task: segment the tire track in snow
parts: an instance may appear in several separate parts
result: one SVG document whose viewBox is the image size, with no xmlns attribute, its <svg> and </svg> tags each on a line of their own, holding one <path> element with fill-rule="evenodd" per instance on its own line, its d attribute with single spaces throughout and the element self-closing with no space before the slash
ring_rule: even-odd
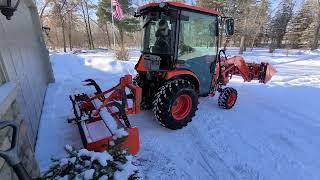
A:
<svg viewBox="0 0 320 180">
<path fill-rule="evenodd" d="M 233 124 L 229 124 L 229 121 L 225 121 L 222 125 L 217 127 L 219 131 L 223 134 L 222 138 L 220 137 L 213 139 L 218 145 L 216 148 L 222 145 L 228 151 L 219 153 L 223 159 L 229 159 L 227 161 L 229 165 L 233 166 L 232 168 L 238 173 L 240 178 L 236 179 L 258 179 L 263 178 L 258 170 L 260 170 L 254 166 L 247 164 L 245 159 L 243 159 L 243 152 L 238 153 L 236 150 L 243 147 L 244 149 L 240 151 L 252 149 L 251 150 L 250 154 L 255 155 L 257 160 L 265 155 L 265 154 L 272 155 L 271 161 L 277 162 L 283 157 L 278 154 L 274 154 L 273 148 L 267 143 L 269 137 L 263 134 L 268 134 L 266 129 L 266 133 L 261 133 L 262 136 L 247 139 L 240 134 L 241 130 L 235 129 L 233 128 Z M 228 119 L 228 115 L 222 112 L 220 112 L 216 119 Z M 282 172 L 278 172 L 276 177 L 280 177 Z M 257 116 L 256 120 L 260 121 L 261 117 Z M 248 114 L 248 118 L 252 118 L 251 115 Z M 253 105 L 252 106 L 256 107 L 254 103 L 249 103 Z M 232 116 L 235 113 L 230 112 Z M 241 121 L 246 119 L 240 118 Z M 246 108 L 252 109 L 252 107 L 248 107 Z M 230 155 L 232 160 L 230 162 Z M 233 141 L 239 141 L 235 143 Z M 228 138 L 224 140 L 223 138 Z M 277 167 L 277 164 L 274 165 Z M 230 145 L 227 141 L 229 141 Z M 250 141 L 255 140 L 252 142 Z M 210 114 L 207 115 L 210 116 Z"/>
<path fill-rule="evenodd" d="M 212 144 L 208 143 L 202 135 L 200 131 L 194 126 L 190 124 L 189 131 L 192 138 L 193 138 L 192 141 L 195 147 L 197 147 L 197 151 L 198 151 L 203 161 L 203 163 L 200 162 L 200 164 L 208 173 L 213 179 L 239 179 L 239 178 L 235 173 L 217 153 L 215 150 L 216 147 L 209 146 Z"/>
<path fill-rule="evenodd" d="M 250 149 L 250 153 L 254 154 L 258 154 L 258 156 L 262 156 L 263 152 L 257 147 L 244 139 L 239 133 L 233 126 L 229 124 L 229 115 L 226 115 L 226 113 L 231 114 L 233 110 L 229 111 L 225 111 L 219 108 L 215 104 L 216 98 L 207 97 L 202 99 L 201 100 L 199 111 L 193 123 L 196 121 L 200 121 L 200 124 L 195 124 L 197 131 L 196 136 L 202 135 L 201 139 L 211 140 L 210 142 L 206 141 L 206 146 L 214 151 L 217 157 L 223 161 L 224 167 L 229 170 L 219 177 L 232 176 L 228 179 L 260 179 L 261 177 L 260 172 L 255 169 L 254 166 L 250 166 L 242 159 L 241 154 L 238 154 L 237 150 L 238 149 L 234 147 L 234 143 L 237 147 L 237 145 L 241 144 L 241 147 L 245 147 Z M 203 109 L 209 109 L 207 108 L 201 108 L 201 106 L 205 106 L 210 108 L 210 111 L 207 110 L 203 111 Z"/>
<path fill-rule="evenodd" d="M 300 136 L 306 134 L 310 135 L 310 131 L 319 132 L 318 129 L 311 125 L 309 125 L 305 122 L 312 122 L 317 121 L 313 118 L 309 117 L 303 113 L 297 112 L 282 104 L 277 103 L 270 101 L 273 98 L 267 99 L 262 97 L 252 92 L 248 98 L 249 99 L 253 99 L 254 103 L 259 107 L 261 107 L 261 111 L 267 112 L 269 113 L 261 113 L 264 114 L 271 114 L 272 116 L 276 115 L 274 118 L 280 117 L 279 121 L 273 126 L 277 127 L 276 130 L 270 129 L 264 131 L 267 136 L 261 137 L 264 139 L 261 144 L 265 144 L 265 149 L 269 151 L 273 157 L 274 161 L 276 165 L 276 169 L 282 177 L 285 176 L 284 171 L 289 172 L 293 170 L 296 174 L 300 176 L 290 176 L 295 178 L 299 177 L 301 178 L 306 177 L 313 177 L 312 171 L 307 168 L 305 163 L 307 162 L 305 157 L 298 159 L 297 160 L 295 156 L 307 154 L 298 144 L 301 145 L 301 141 L 305 141 L 312 143 L 308 138 Z M 265 121 L 265 118 L 257 118 L 260 119 Z M 280 126 L 280 133 L 276 131 L 277 131 Z M 308 121 L 304 121 L 304 119 L 308 119 Z M 301 177 L 301 174 L 305 175 Z M 298 139 L 300 142 L 297 143 Z M 283 126 L 283 131 L 281 128 Z"/>
</svg>

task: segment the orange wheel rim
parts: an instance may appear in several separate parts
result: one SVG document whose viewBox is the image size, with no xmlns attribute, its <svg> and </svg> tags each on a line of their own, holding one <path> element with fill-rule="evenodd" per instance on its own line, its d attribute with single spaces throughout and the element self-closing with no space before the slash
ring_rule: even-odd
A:
<svg viewBox="0 0 320 180">
<path fill-rule="evenodd" d="M 172 115 L 175 120 L 179 121 L 184 119 L 188 116 L 191 111 L 192 107 L 192 100 L 190 96 L 188 95 L 181 95 L 177 97 L 177 98 L 173 104 L 172 108 L 171 109 Z"/>
<path fill-rule="evenodd" d="M 237 98 L 235 93 L 231 93 L 229 97 L 228 98 L 226 103 L 228 107 L 230 107 L 235 103 L 236 99 Z"/>
</svg>

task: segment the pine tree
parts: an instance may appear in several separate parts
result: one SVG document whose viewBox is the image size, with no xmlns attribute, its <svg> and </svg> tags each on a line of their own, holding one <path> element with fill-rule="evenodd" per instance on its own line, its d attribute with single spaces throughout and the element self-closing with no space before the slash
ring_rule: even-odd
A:
<svg viewBox="0 0 320 180">
<path fill-rule="evenodd" d="M 310 27 L 309 31 L 313 31 L 313 35 L 311 39 L 310 37 L 309 43 L 310 41 L 310 46 L 311 50 L 314 50 L 318 48 L 319 43 L 320 27 L 320 1 L 318 0 L 313 0 L 314 8 L 311 10 L 314 10 L 314 21 Z"/>
<path fill-rule="evenodd" d="M 304 2 L 296 15 L 289 21 L 284 39 L 291 48 L 300 48 L 306 45 L 308 41 L 305 36 L 302 35 L 306 33 L 305 32 L 309 27 L 313 21 L 312 9 L 312 5 L 310 0 Z"/>
<path fill-rule="evenodd" d="M 294 5 L 293 0 L 283 0 L 279 3 L 281 4 L 281 8 L 277 11 L 275 16 L 272 19 L 270 25 L 270 33 L 269 35 L 271 39 L 270 50 L 272 53 L 275 48 L 279 48 L 281 47 L 283 38 L 286 32 L 286 30 L 287 26 L 293 15 L 293 11 Z"/>
<path fill-rule="evenodd" d="M 132 157 L 124 150 L 122 150 L 121 145 L 125 139 L 125 137 L 123 137 L 110 142 L 108 152 L 95 152 L 84 149 L 77 151 L 72 147 L 67 145 L 64 150 L 68 153 L 68 157 L 60 159 L 53 159 L 49 170 L 43 175 L 42 179 L 95 179 L 113 179 L 117 174 L 121 174 L 121 170 L 122 171 L 129 176 L 129 179 L 138 179 L 139 173 L 137 167 L 133 165 L 132 161 Z M 126 168 L 128 169 L 121 169 Z"/>
</svg>

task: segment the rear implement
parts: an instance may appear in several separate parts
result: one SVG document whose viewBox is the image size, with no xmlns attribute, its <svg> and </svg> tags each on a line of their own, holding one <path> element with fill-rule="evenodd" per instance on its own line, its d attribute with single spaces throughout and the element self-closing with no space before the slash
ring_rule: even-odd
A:
<svg viewBox="0 0 320 180">
<path fill-rule="evenodd" d="M 76 123 L 79 129 L 84 147 L 89 150 L 102 151 L 107 150 L 111 142 L 118 138 L 126 138 L 122 144 L 122 148 L 127 149 L 130 154 L 136 154 L 139 149 L 139 134 L 137 128 L 132 126 L 127 117 L 130 114 L 136 114 L 140 112 L 141 88 L 132 84 L 132 78 L 129 74 L 120 79 L 119 84 L 109 90 L 102 92 L 100 87 L 94 80 L 90 79 L 86 80 L 88 86 L 95 86 L 96 93 L 92 95 L 84 94 L 69 96 L 73 106 L 74 118 L 69 119 L 70 123 Z"/>
</svg>

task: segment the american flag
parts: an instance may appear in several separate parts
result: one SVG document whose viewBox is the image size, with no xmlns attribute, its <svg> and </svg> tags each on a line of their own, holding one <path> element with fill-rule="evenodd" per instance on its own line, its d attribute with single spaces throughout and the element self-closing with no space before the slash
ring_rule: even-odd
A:
<svg viewBox="0 0 320 180">
<path fill-rule="evenodd" d="M 113 15 L 116 19 L 121 20 L 123 19 L 123 12 L 121 6 L 119 2 L 119 0 L 110 0 L 112 1 L 112 5 L 115 7 L 115 11 L 114 9 Z"/>
</svg>

